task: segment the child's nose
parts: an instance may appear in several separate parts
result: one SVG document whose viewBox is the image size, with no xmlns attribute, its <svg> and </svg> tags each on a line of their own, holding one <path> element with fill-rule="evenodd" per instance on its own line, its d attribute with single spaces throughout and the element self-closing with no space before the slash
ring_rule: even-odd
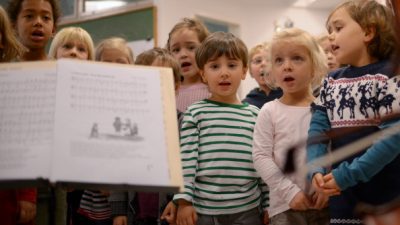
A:
<svg viewBox="0 0 400 225">
<path fill-rule="evenodd" d="M 330 32 L 332 33 L 328 34 L 328 40 L 330 41 L 334 40 L 334 32 Z"/>
<path fill-rule="evenodd" d="M 184 49 L 181 49 L 179 53 L 180 57 L 180 58 L 184 58 L 188 56 L 188 50 Z"/>
<path fill-rule="evenodd" d="M 34 26 L 42 26 L 43 21 L 41 17 L 40 16 L 36 16 L 34 22 Z"/>
<path fill-rule="evenodd" d="M 283 64 L 283 68 L 286 70 L 293 68 L 292 67 L 292 62 L 291 64 L 290 60 L 284 60 Z"/>
<path fill-rule="evenodd" d="M 75 47 L 71 49 L 70 54 L 72 56 L 77 56 L 77 50 Z"/>
<path fill-rule="evenodd" d="M 226 67 L 222 67 L 221 70 L 221 74 L 220 72 L 221 76 L 226 77 L 228 77 L 230 74 L 229 69 Z"/>
</svg>

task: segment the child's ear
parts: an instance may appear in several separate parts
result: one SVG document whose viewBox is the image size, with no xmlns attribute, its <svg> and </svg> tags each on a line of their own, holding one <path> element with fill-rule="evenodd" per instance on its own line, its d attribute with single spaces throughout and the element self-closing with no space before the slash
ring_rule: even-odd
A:
<svg viewBox="0 0 400 225">
<path fill-rule="evenodd" d="M 376 28 L 374 27 L 367 27 L 365 30 L 365 34 L 364 41 L 368 43 L 369 42 L 375 37 L 376 33 Z"/>
<path fill-rule="evenodd" d="M 53 39 L 56 33 L 57 28 L 55 24 L 53 26 L 51 38 L 52 37 Z"/>
<path fill-rule="evenodd" d="M 204 71 L 199 69 L 199 73 L 202 79 L 203 83 L 207 84 L 207 80 L 205 76 L 204 75 Z"/>
<path fill-rule="evenodd" d="M 245 80 L 247 73 L 248 68 L 247 67 L 243 67 L 243 73 L 241 77 L 242 80 Z"/>
</svg>

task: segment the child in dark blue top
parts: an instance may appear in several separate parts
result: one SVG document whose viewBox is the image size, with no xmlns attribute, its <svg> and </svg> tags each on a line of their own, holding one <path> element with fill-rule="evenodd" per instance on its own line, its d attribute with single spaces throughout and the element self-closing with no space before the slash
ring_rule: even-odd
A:
<svg viewBox="0 0 400 225">
<path fill-rule="evenodd" d="M 259 86 L 250 91 L 242 101 L 250 104 L 256 106 L 261 109 L 264 104 L 268 102 L 278 98 L 282 96 L 282 89 L 274 87 L 270 74 L 270 58 L 268 48 L 269 50 L 269 43 L 262 43 L 264 44 L 259 44 L 252 48 L 249 52 L 249 63 L 248 61 L 249 69 L 249 74 L 254 78 L 258 85 Z"/>
</svg>

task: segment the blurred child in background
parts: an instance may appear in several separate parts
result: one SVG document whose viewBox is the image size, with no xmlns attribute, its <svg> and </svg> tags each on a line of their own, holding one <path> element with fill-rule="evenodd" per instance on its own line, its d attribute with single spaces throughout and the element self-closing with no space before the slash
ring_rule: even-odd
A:
<svg viewBox="0 0 400 225">
<path fill-rule="evenodd" d="M 282 96 L 282 89 L 274 87 L 273 81 L 271 80 L 270 73 L 270 68 L 271 63 L 269 53 L 269 43 L 264 43 L 254 46 L 249 52 L 249 72 L 251 76 L 257 81 L 258 86 L 249 92 L 246 97 L 242 101 L 256 106 L 261 109 L 261 108 L 265 103 L 273 100 Z"/>
<path fill-rule="evenodd" d="M 98 44 L 96 48 L 95 59 L 97 61 L 116 63 L 127 64 L 133 64 L 134 60 L 134 56 L 132 50 L 128 45 L 125 39 L 117 37 L 113 37 L 111 38 L 105 39 Z"/>
<path fill-rule="evenodd" d="M 203 83 L 199 74 L 199 70 L 196 64 L 195 57 L 195 51 L 201 43 L 209 34 L 207 28 L 198 20 L 188 18 L 184 18 L 173 27 L 169 34 L 169 37 L 167 43 L 167 48 L 173 57 L 177 60 L 180 67 L 180 72 L 182 79 L 178 94 L 176 98 L 177 108 L 180 112 L 184 112 L 188 106 L 197 101 L 207 98 L 210 94 L 206 85 Z"/>
<path fill-rule="evenodd" d="M 331 72 L 339 68 L 340 66 L 340 64 L 336 61 L 336 57 L 333 55 L 332 50 L 331 44 L 328 38 L 330 37 L 327 35 L 322 35 L 318 39 L 317 38 L 318 42 L 323 49 L 327 57 L 329 72 Z"/>
<path fill-rule="evenodd" d="M 93 41 L 89 33 L 85 30 L 79 27 L 66 27 L 59 31 L 54 38 L 50 46 L 49 53 L 49 57 L 53 59 L 68 58 L 75 58 L 85 60 L 94 60 L 94 48 Z"/>
<path fill-rule="evenodd" d="M 49 57 L 53 59 L 67 58 L 71 58 L 83 60 L 94 60 L 94 46 L 93 41 L 89 33 L 85 30 L 79 27 L 66 27 L 59 31 L 54 38 L 50 46 L 49 53 Z M 63 219 L 66 220 L 66 224 L 71 225 L 92 224 L 89 218 L 93 220 L 96 219 L 88 214 L 90 213 L 79 213 L 84 190 L 72 190 L 66 193 L 63 189 L 56 189 L 57 209 L 60 213 L 64 214 Z M 99 206 L 105 208 L 101 204 L 103 203 L 99 201 Z M 108 213 L 110 218 L 110 211 L 108 205 Z M 64 212 L 66 208 L 68 212 Z"/>
<path fill-rule="evenodd" d="M 172 194 L 143 192 L 124 192 L 112 191 L 109 199 L 111 206 L 113 218 L 113 225 L 149 225 L 168 224 L 164 221 L 160 221 L 160 215 L 165 207 L 172 199 Z M 156 47 L 146 51 L 138 55 L 135 62 L 136 65 L 142 65 L 164 67 L 172 68 L 174 79 L 175 92 L 178 92 L 180 81 L 179 65 L 175 58 L 165 49 Z M 181 115 L 178 111 L 178 120 L 180 120 Z M 169 207 L 173 207 L 172 203 Z"/>
</svg>

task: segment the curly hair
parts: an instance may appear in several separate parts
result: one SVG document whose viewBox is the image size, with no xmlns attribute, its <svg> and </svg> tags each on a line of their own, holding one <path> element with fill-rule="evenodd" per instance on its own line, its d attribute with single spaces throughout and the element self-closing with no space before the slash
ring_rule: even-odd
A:
<svg viewBox="0 0 400 225">
<path fill-rule="evenodd" d="M 9 15 L 11 21 L 14 25 L 16 23 L 19 13 L 20 13 L 22 4 L 24 0 L 10 0 L 8 4 L 7 11 Z M 54 25 L 56 25 L 61 15 L 60 2 L 60 0 L 45 0 L 49 2 L 52 8 L 52 12 Z"/>
<path fill-rule="evenodd" d="M 363 30 L 367 32 L 374 31 L 375 33 L 374 37 L 369 44 L 368 49 L 368 53 L 372 56 L 377 58 L 381 60 L 384 59 L 389 59 L 393 54 L 396 47 L 396 39 L 394 29 L 394 23 L 393 15 L 388 8 L 381 4 L 376 1 L 368 0 L 352 0 L 343 3 L 338 6 L 332 11 L 327 20 L 327 25 L 330 20 L 333 14 L 338 10 L 344 8 L 349 14 L 354 21 L 358 23 Z"/>
</svg>

